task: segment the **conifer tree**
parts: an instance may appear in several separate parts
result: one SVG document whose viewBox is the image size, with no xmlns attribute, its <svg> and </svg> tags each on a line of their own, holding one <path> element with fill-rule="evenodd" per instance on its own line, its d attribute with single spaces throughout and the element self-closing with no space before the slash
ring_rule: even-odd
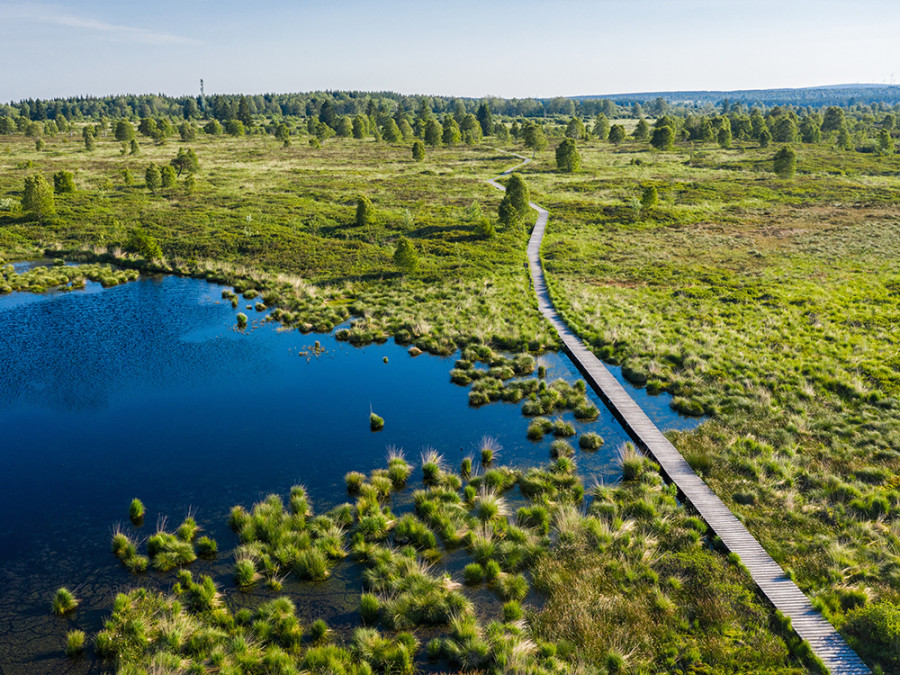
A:
<svg viewBox="0 0 900 675">
<path fill-rule="evenodd" d="M 46 217 L 55 213 L 55 206 L 54 191 L 50 184 L 42 174 L 36 174 L 25 178 L 23 195 L 21 199 L 22 209 L 38 220 L 42 220 Z"/>
</svg>

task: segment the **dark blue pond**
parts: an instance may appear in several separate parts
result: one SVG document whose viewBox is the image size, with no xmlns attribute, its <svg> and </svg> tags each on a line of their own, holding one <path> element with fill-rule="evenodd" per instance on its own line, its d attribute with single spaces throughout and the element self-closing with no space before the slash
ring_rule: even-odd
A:
<svg viewBox="0 0 900 675">
<path fill-rule="evenodd" d="M 227 513 L 234 504 L 250 505 L 271 492 L 285 493 L 298 482 L 306 486 L 318 511 L 346 500 L 343 474 L 384 466 L 387 445 L 400 446 L 415 465 L 424 446 L 439 449 L 453 467 L 487 434 L 500 440 L 499 462 L 522 467 L 547 462 L 550 438 L 537 444 L 526 439 L 527 421 L 518 405 L 497 403 L 474 409 L 467 406 L 467 389 L 448 382 L 454 358 L 410 357 L 405 348 L 391 343 L 355 349 L 326 335 L 303 335 L 263 321 L 264 315 L 240 306 L 253 323 L 244 333 L 234 329 L 236 310 L 220 299 L 222 287 L 191 279 L 159 276 L 104 290 L 91 282 L 85 291 L 41 295 L 13 294 L 0 300 L 0 672 L 93 672 L 98 667 L 89 660 L 66 662 L 62 649 L 66 631 L 74 627 L 96 632 L 116 592 L 138 582 L 168 586 L 173 576 L 151 573 L 135 579 L 119 566 L 109 549 L 111 527 L 126 521 L 130 499 L 140 497 L 148 507 L 147 524 L 137 533 L 145 539 L 163 516 L 175 527 L 189 511 L 220 546 L 219 560 L 196 562 L 195 571 L 215 574 L 222 587 L 229 587 L 233 537 L 227 527 Z M 359 594 L 349 570 L 312 589 L 288 583 L 284 586 L 309 618 L 350 619 Z M 586 480 L 616 481 L 615 451 L 627 437 L 601 404 L 602 415 L 596 422 L 574 426 L 601 433 L 607 442 L 600 452 L 575 456 Z M 58 619 L 48 612 L 54 590 L 69 585 L 84 602 L 73 618 Z M 665 397 L 654 397 L 649 412 L 663 428 L 687 428 L 697 423 L 673 414 Z M 550 378 L 577 379 L 577 372 L 564 356 L 544 355 Z M 373 434 L 367 425 L 370 409 L 385 417 L 385 430 Z M 254 595 L 231 593 L 234 602 L 251 602 Z M 310 350 L 317 339 L 325 350 L 317 358 Z"/>
</svg>

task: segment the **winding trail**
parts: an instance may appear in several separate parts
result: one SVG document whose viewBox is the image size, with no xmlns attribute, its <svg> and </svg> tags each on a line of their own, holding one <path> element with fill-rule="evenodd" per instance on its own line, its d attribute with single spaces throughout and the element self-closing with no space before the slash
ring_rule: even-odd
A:
<svg viewBox="0 0 900 675">
<path fill-rule="evenodd" d="M 845 675 L 870 674 L 870 670 L 828 621 L 824 619 L 803 593 L 730 510 L 697 475 L 675 447 L 660 431 L 603 364 L 569 328 L 556 311 L 550 299 L 540 258 L 540 250 L 549 215 L 545 208 L 530 201 L 530 205 L 538 214 L 527 249 L 530 272 L 540 311 L 553 326 L 574 363 L 634 441 L 660 465 L 664 473 L 730 551 L 738 554 L 758 587 L 777 609 L 790 618 L 795 631 L 810 644 L 813 652 L 833 674 Z M 501 178 L 530 163 L 532 159 L 513 153 L 506 153 L 524 160 L 496 178 Z M 493 178 L 488 184 L 501 190 L 506 189 Z"/>
</svg>

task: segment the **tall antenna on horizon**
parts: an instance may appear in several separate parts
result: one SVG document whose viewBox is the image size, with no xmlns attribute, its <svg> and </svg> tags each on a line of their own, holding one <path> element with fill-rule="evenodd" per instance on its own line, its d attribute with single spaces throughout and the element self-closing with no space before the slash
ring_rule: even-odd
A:
<svg viewBox="0 0 900 675">
<path fill-rule="evenodd" d="M 206 103 L 204 87 L 204 81 L 201 77 L 200 82 L 200 103 L 201 111 L 205 116 L 206 112 Z"/>
</svg>

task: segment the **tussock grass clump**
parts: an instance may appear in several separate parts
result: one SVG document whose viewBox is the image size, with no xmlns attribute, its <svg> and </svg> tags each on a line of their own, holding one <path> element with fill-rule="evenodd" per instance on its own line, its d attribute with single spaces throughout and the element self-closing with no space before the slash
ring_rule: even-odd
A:
<svg viewBox="0 0 900 675">
<path fill-rule="evenodd" d="M 249 557 L 241 557 L 236 560 L 234 568 L 234 576 L 236 585 L 241 588 L 248 588 L 254 584 L 259 580 L 260 576 L 257 571 L 253 559 Z"/>
<path fill-rule="evenodd" d="M 568 457 L 561 457 L 544 468 L 532 468 L 526 471 L 519 480 L 520 489 L 525 496 L 532 501 L 541 503 L 562 501 L 569 502 L 578 502 L 582 500 L 584 495 L 583 483 L 577 474 L 574 461 Z"/>
<path fill-rule="evenodd" d="M 471 457 L 465 457 L 461 462 L 461 468 L 460 472 L 463 479 L 469 479 L 472 473 L 473 465 L 473 461 Z"/>
<path fill-rule="evenodd" d="M 362 619 L 365 624 L 373 624 L 377 623 L 380 615 L 381 604 L 377 596 L 371 593 L 363 593 L 360 599 L 360 614 Z"/>
<path fill-rule="evenodd" d="M 118 528 L 113 534 L 112 543 L 112 550 L 115 556 L 121 561 L 124 566 L 132 572 L 144 572 L 149 564 L 149 558 L 139 554 L 135 542 Z"/>
<path fill-rule="evenodd" d="M 246 328 L 248 324 L 248 319 L 247 315 L 240 311 L 236 316 L 236 324 L 238 329 L 242 330 Z M 234 302 L 236 306 L 236 299 Z"/>
<path fill-rule="evenodd" d="M 86 638 L 86 634 L 84 631 L 75 629 L 68 632 L 66 638 L 65 653 L 70 657 L 75 657 L 83 653 Z"/>
<path fill-rule="evenodd" d="M 466 585 L 472 586 L 479 585 L 484 581 L 485 575 L 484 567 L 477 563 L 470 563 L 465 566 L 463 573 Z"/>
<path fill-rule="evenodd" d="M 300 552 L 297 556 L 294 565 L 294 570 L 299 578 L 314 581 L 325 581 L 330 575 L 330 571 L 327 559 L 324 553 L 314 547 Z"/>
<path fill-rule="evenodd" d="M 140 499 L 136 498 L 132 500 L 130 505 L 129 514 L 131 521 L 137 524 L 142 521 L 146 513 L 146 509 L 143 503 Z"/>
<path fill-rule="evenodd" d="M 541 441 L 545 435 L 552 432 L 554 428 L 553 422 L 547 418 L 543 417 L 537 417 L 530 422 L 527 431 L 527 436 L 530 440 Z"/>
<path fill-rule="evenodd" d="M 199 529 L 195 520 L 192 516 L 188 516 L 178 528 L 175 535 L 181 540 L 185 542 L 192 542 L 194 539 L 198 530 Z"/>
<path fill-rule="evenodd" d="M 401 545 L 405 544 L 409 544 L 418 549 L 434 549 L 437 544 L 435 536 L 428 526 L 412 514 L 406 514 L 397 521 L 393 531 L 394 542 Z"/>
<path fill-rule="evenodd" d="M 332 631 L 324 620 L 318 619 L 311 624 L 309 629 L 310 637 L 313 642 L 323 642 Z"/>
<path fill-rule="evenodd" d="M 357 659 L 368 664 L 376 672 L 406 675 L 413 672 L 414 656 L 418 648 L 418 641 L 410 633 L 401 633 L 393 641 L 382 636 L 375 628 L 357 628 L 353 635 L 352 646 L 353 653 Z"/>
<path fill-rule="evenodd" d="M 582 450 L 589 451 L 595 451 L 604 445 L 604 438 L 599 434 L 595 432 L 586 432 L 579 437 L 579 446 Z"/>
<path fill-rule="evenodd" d="M 366 479 L 365 474 L 355 471 L 351 471 L 344 476 L 348 492 L 352 494 L 359 493 L 361 487 Z"/>
<path fill-rule="evenodd" d="M 242 544 L 241 550 L 254 560 L 258 571 L 265 575 L 269 582 L 278 586 L 283 575 L 293 572 L 303 580 L 322 581 L 330 576 L 331 561 L 346 557 L 346 536 L 344 525 L 352 515 L 351 506 L 344 505 L 323 516 L 314 516 L 303 487 L 295 486 L 291 488 L 287 509 L 278 495 L 270 495 L 264 500 L 255 504 L 249 513 L 241 507 L 233 507 L 230 521 Z"/>
<path fill-rule="evenodd" d="M 218 549 L 216 541 L 206 536 L 201 536 L 197 542 L 197 551 L 199 555 L 206 557 L 214 557 L 217 553 Z"/>
<path fill-rule="evenodd" d="M 480 476 L 473 478 L 469 484 L 476 488 L 484 487 L 499 492 L 504 492 L 513 488 L 519 480 L 519 472 L 504 466 L 488 469 Z"/>
<path fill-rule="evenodd" d="M 394 488 L 399 490 L 403 488 L 412 472 L 413 468 L 405 459 L 401 450 L 394 448 L 390 448 L 388 456 L 388 475 Z"/>
<path fill-rule="evenodd" d="M 497 456 L 502 447 L 494 436 L 483 436 L 479 444 L 479 449 L 482 466 L 490 466 Z"/>
<path fill-rule="evenodd" d="M 550 453 L 553 458 L 570 457 L 574 455 L 574 449 L 569 442 L 561 439 L 559 439 L 552 442 L 550 450 Z"/>
<path fill-rule="evenodd" d="M 147 548 L 153 567 L 158 570 L 165 572 L 180 566 L 186 565 L 196 560 L 197 556 L 191 543 L 183 540 L 173 534 L 160 529 L 147 540 Z"/>
<path fill-rule="evenodd" d="M 622 469 L 623 480 L 628 481 L 635 481 L 639 479 L 645 467 L 645 458 L 635 447 L 632 443 L 626 442 L 617 452 L 618 462 Z"/>
<path fill-rule="evenodd" d="M 504 518 L 510 514 L 506 500 L 500 495 L 488 488 L 483 487 L 479 492 L 475 500 L 472 512 L 475 517 L 484 524 L 499 518 Z"/>
<path fill-rule="evenodd" d="M 69 589 L 65 587 L 61 587 L 55 593 L 52 604 L 52 609 L 53 613 L 61 616 L 75 610 L 79 606 L 79 601 Z"/>
<path fill-rule="evenodd" d="M 384 419 L 378 415 L 373 412 L 370 412 L 370 429 L 373 431 L 378 431 L 384 428 Z"/>
</svg>

